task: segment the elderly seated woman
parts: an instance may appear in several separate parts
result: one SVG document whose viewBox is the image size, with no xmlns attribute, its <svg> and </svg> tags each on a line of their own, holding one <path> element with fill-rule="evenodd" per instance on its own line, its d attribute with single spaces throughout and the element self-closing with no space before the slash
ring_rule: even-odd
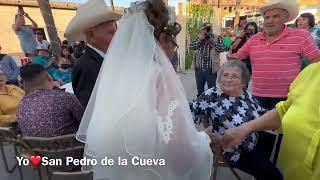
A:
<svg viewBox="0 0 320 180">
<path fill-rule="evenodd" d="M 190 106 L 192 112 L 196 123 L 202 122 L 205 126 L 212 125 L 216 135 L 216 140 L 214 143 L 215 150 L 221 146 L 220 136 L 228 129 L 239 126 L 244 123 L 255 119 L 264 113 L 264 109 L 259 106 L 257 102 L 245 88 L 250 79 L 250 74 L 244 63 L 237 61 L 230 61 L 222 67 L 218 74 L 218 80 L 219 86 L 209 89 L 199 96 Z M 222 153 L 225 158 L 232 166 L 252 175 L 258 180 L 262 179 L 269 180 L 276 180 L 283 179 L 281 174 L 277 168 L 270 162 L 271 161 L 258 153 L 254 148 L 257 143 L 257 134 L 251 132 L 241 144 L 234 149 L 221 149 Z"/>
<path fill-rule="evenodd" d="M 16 114 L 17 108 L 20 102 L 24 96 L 24 91 L 18 87 L 13 85 L 6 85 L 6 80 L 7 82 L 6 76 L 2 70 L 0 68 L 0 126 L 5 127 L 11 126 L 15 121 L 16 123 Z"/>
</svg>

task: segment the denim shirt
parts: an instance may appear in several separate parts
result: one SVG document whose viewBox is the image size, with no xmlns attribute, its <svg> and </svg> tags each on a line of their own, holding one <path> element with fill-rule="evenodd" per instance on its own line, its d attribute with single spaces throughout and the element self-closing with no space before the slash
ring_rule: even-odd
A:
<svg viewBox="0 0 320 180">
<path fill-rule="evenodd" d="M 18 36 L 20 43 L 22 49 L 24 53 L 33 54 L 34 54 L 37 47 L 37 43 L 34 37 L 34 33 L 32 29 L 30 27 L 26 26 L 22 26 L 18 28 L 20 29 L 16 31 L 16 35 Z"/>
<path fill-rule="evenodd" d="M 1 61 L 0 62 L 0 67 L 3 72 L 4 70 L 4 73 L 6 76 L 8 82 L 18 82 L 18 77 L 20 72 L 19 68 L 14 60 L 11 56 L 5 55 Z"/>
</svg>

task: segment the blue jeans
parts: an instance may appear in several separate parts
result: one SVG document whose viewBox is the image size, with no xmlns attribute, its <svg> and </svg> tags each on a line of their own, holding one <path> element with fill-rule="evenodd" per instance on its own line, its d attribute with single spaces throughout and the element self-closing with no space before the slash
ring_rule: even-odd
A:
<svg viewBox="0 0 320 180">
<path fill-rule="evenodd" d="M 216 86 L 217 73 L 212 73 L 211 69 L 203 71 L 205 70 L 196 69 L 195 71 L 195 75 L 197 87 L 197 91 L 198 91 L 197 97 L 201 95 L 204 91 L 205 82 L 206 84 L 207 82 L 208 88 L 212 88 L 212 87 Z"/>
</svg>

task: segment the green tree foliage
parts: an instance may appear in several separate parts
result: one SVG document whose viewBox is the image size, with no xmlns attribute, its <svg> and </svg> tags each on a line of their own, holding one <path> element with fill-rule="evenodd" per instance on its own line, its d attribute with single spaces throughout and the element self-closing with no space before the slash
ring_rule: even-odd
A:
<svg viewBox="0 0 320 180">
<path fill-rule="evenodd" d="M 210 22 L 209 23 L 213 21 L 213 9 L 211 6 L 205 5 L 189 4 L 188 7 L 189 23 L 187 24 L 188 32 L 188 37 L 189 37 L 191 41 L 199 35 L 200 31 L 200 27 L 203 23 L 208 22 Z M 186 51 L 186 62 L 185 66 L 188 70 L 191 66 L 193 60 L 194 52 L 190 50 L 191 51 Z M 187 48 L 189 45 L 188 43 Z"/>
</svg>

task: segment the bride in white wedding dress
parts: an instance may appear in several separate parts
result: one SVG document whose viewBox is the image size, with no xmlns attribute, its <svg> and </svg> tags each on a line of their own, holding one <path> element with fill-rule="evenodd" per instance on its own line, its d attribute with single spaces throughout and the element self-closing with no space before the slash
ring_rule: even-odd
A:
<svg viewBox="0 0 320 180">
<path fill-rule="evenodd" d="M 79 128 L 77 135 L 78 140 L 85 143 L 84 157 L 98 160 L 98 164 L 93 166 L 83 166 L 83 170 L 94 171 L 94 179 L 127 180 L 208 180 L 211 174 L 212 160 L 212 152 L 210 148 L 210 129 L 205 132 L 198 132 L 195 127 L 183 87 L 168 58 L 173 54 L 175 47 L 175 37 L 180 30 L 174 23 L 175 19 L 161 0 L 149 0 L 151 1 L 133 3 L 131 7 L 125 10 L 125 13 L 120 21 L 119 26 L 106 55 L 88 105 Z M 113 164 L 101 164 L 101 160 L 106 158 L 115 160 Z"/>
</svg>

